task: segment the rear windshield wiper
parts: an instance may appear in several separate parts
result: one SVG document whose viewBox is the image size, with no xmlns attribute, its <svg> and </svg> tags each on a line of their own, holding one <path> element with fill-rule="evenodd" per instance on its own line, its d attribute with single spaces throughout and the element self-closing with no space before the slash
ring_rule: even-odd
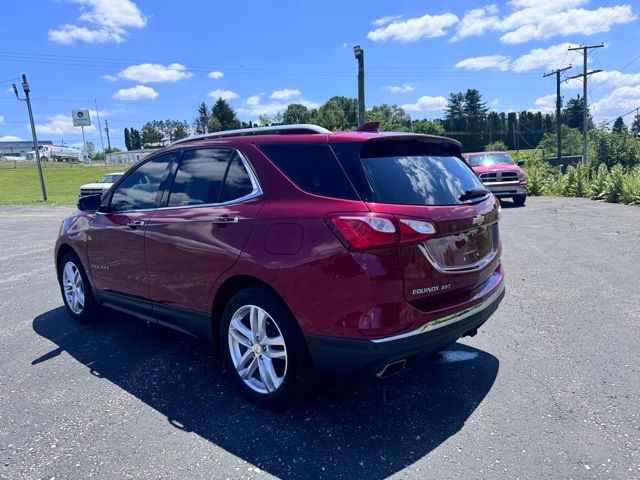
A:
<svg viewBox="0 0 640 480">
<path fill-rule="evenodd" d="M 466 190 L 464 194 L 459 197 L 459 200 L 462 201 L 470 200 L 476 198 L 482 197 L 489 193 L 488 189 L 483 188 L 479 187 L 478 188 L 474 188 L 472 189 Z"/>
</svg>

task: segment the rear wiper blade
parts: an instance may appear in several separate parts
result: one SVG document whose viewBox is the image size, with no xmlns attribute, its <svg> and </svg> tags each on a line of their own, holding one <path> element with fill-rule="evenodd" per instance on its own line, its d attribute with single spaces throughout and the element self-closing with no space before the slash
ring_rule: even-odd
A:
<svg viewBox="0 0 640 480">
<path fill-rule="evenodd" d="M 487 189 L 479 187 L 480 188 L 475 188 L 467 190 L 464 194 L 459 197 L 459 201 L 464 201 L 485 196 L 486 194 L 490 193 Z"/>
</svg>

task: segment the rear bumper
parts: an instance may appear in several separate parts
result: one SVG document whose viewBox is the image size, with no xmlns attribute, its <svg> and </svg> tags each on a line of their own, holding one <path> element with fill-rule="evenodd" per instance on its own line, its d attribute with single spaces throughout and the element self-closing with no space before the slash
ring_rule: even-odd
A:
<svg viewBox="0 0 640 480">
<path fill-rule="evenodd" d="M 429 322 L 418 329 L 398 335 L 372 340 L 359 340 L 313 335 L 305 336 L 316 369 L 322 373 L 337 375 L 348 375 L 357 373 L 372 375 L 380 371 L 387 364 L 421 354 L 427 354 L 435 352 L 463 336 L 472 332 L 485 322 L 497 309 L 505 293 L 504 283 L 502 281 L 481 303 L 447 316 Z"/>
</svg>

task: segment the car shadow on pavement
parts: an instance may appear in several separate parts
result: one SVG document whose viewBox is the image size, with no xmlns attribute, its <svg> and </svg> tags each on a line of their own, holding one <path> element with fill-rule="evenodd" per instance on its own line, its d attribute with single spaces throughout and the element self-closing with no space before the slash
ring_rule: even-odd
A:
<svg viewBox="0 0 640 480">
<path fill-rule="evenodd" d="M 273 412 L 256 407 L 243 399 L 233 387 L 210 345 L 161 327 L 151 326 L 124 314 L 109 312 L 104 320 L 84 325 L 73 322 L 61 307 L 37 316 L 32 323 L 35 332 L 58 346 L 32 361 L 33 368 L 41 368 L 64 351 L 91 370 L 92 374 L 115 384 L 166 416 L 172 427 L 193 432 L 272 475 L 287 478 L 339 478 L 382 479 L 410 466 L 460 430 L 494 384 L 500 362 L 488 353 L 456 343 L 438 358 L 418 359 L 401 374 L 384 380 L 371 379 L 354 382 L 325 382 L 313 397 L 285 412 Z M 419 478 L 427 472 L 414 472 Z"/>
</svg>

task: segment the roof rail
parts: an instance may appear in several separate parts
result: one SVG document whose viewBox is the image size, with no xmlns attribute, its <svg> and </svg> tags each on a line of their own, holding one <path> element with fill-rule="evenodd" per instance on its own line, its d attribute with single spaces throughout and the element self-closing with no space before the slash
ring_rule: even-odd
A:
<svg viewBox="0 0 640 480">
<path fill-rule="evenodd" d="M 329 134 L 332 132 L 320 126 L 309 124 L 293 124 L 291 125 L 285 125 L 258 127 L 250 128 L 229 130 L 190 136 L 173 142 L 171 145 L 205 139 L 221 138 L 235 136 L 274 134 L 306 134 L 310 133 L 325 134 Z"/>
</svg>

